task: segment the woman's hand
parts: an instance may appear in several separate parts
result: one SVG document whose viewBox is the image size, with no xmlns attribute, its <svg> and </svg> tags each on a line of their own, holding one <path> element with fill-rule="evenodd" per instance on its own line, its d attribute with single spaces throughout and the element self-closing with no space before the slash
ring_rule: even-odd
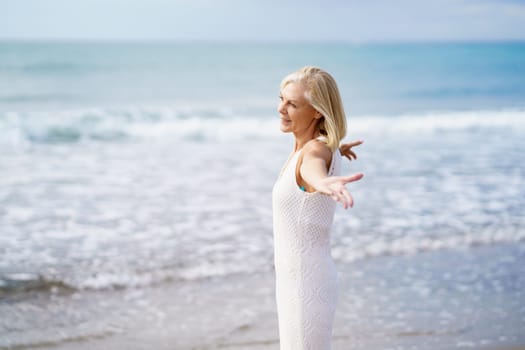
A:
<svg viewBox="0 0 525 350">
<path fill-rule="evenodd" d="M 353 198 L 345 187 L 348 183 L 360 180 L 365 175 L 358 173 L 348 176 L 328 176 L 327 171 L 327 167 L 333 155 L 329 148 L 323 142 L 310 142 L 304 145 L 302 163 L 300 166 L 300 178 L 298 183 L 305 182 L 311 186 L 314 190 L 332 197 L 335 201 L 340 202 L 345 209 L 353 206 Z M 353 154 L 350 150 L 351 147 L 361 144 L 363 141 L 357 141 L 343 145 L 347 151 Z"/>
<path fill-rule="evenodd" d="M 365 141 L 361 140 L 356 140 L 358 141 L 348 142 L 350 143 L 341 144 L 339 148 L 341 155 L 346 157 L 347 158 L 351 161 L 353 159 L 357 159 L 357 155 L 351 150 L 352 148 L 361 144 Z"/>
<path fill-rule="evenodd" d="M 365 175 L 361 173 L 357 173 L 349 176 L 331 176 L 321 179 L 315 187 L 318 191 L 326 194 L 331 196 L 336 202 L 339 202 L 343 205 L 344 209 L 348 209 L 349 207 L 353 207 L 353 199 L 352 197 L 346 188 L 346 184 L 359 180 Z"/>
</svg>

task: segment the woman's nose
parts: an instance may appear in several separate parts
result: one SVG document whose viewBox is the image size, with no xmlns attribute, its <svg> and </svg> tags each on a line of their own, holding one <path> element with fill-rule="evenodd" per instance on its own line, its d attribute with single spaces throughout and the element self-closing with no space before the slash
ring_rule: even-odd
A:
<svg viewBox="0 0 525 350">
<path fill-rule="evenodd" d="M 285 112 L 284 104 L 285 103 L 281 102 L 278 104 L 278 108 L 277 109 L 279 113 L 284 114 L 285 114 L 286 110 Z"/>
</svg>

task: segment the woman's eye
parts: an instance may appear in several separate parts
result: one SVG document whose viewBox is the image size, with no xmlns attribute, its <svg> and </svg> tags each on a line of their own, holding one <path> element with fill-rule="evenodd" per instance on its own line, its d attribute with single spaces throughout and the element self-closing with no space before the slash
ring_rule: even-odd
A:
<svg viewBox="0 0 525 350">
<path fill-rule="evenodd" d="M 291 106 L 295 108 L 296 108 L 296 105 L 292 103 L 290 103 Z"/>
</svg>

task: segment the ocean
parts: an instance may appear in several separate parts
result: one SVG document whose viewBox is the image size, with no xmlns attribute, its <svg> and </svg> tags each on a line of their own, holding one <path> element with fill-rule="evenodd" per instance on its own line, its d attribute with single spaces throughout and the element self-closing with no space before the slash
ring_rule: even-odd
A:
<svg viewBox="0 0 525 350">
<path fill-rule="evenodd" d="M 343 173 L 364 172 L 366 178 L 349 186 L 356 202 L 353 210 L 337 210 L 332 237 L 333 251 L 343 288 L 335 331 L 339 338 L 350 337 L 354 349 L 373 349 L 384 338 L 396 349 L 479 348 L 491 346 L 525 344 L 525 129 L 525 42 L 356 44 L 334 43 L 44 42 L 0 42 L 0 349 L 28 349 L 45 346 L 80 349 L 82 344 L 128 335 L 153 323 L 173 330 L 169 338 L 176 349 L 213 348 L 233 329 L 250 330 L 258 340 L 275 345 L 272 296 L 273 252 L 271 205 L 271 188 L 281 167 L 293 148 L 292 136 L 280 133 L 277 109 L 280 79 L 303 65 L 317 65 L 329 71 L 339 84 L 348 120 L 348 141 L 362 139 L 364 144 L 355 149 L 359 159 L 344 163 Z M 216 324 L 234 290 L 238 297 L 237 311 L 252 321 L 243 323 L 235 316 Z M 411 309 L 414 295 L 436 303 Z M 268 316 L 267 328 L 254 315 L 256 309 Z M 427 317 L 424 330 L 416 330 L 423 314 Z M 249 296 L 255 295 L 268 301 L 260 304 Z M 191 323 L 186 316 L 173 316 L 179 312 L 194 316 Z"/>
</svg>

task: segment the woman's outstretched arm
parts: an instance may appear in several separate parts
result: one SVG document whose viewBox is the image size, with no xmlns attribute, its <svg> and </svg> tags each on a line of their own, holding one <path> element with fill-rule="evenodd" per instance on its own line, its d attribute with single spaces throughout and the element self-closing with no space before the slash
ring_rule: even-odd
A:
<svg viewBox="0 0 525 350">
<path fill-rule="evenodd" d="M 331 160 L 332 154 L 329 148 L 323 142 L 313 142 L 305 146 L 303 160 L 300 169 L 300 174 L 303 180 L 311 186 L 317 191 L 331 196 L 335 201 L 340 202 L 345 209 L 353 206 L 353 199 L 346 187 L 348 183 L 360 180 L 365 175 L 361 173 L 345 176 L 328 176 L 327 167 Z"/>
</svg>

